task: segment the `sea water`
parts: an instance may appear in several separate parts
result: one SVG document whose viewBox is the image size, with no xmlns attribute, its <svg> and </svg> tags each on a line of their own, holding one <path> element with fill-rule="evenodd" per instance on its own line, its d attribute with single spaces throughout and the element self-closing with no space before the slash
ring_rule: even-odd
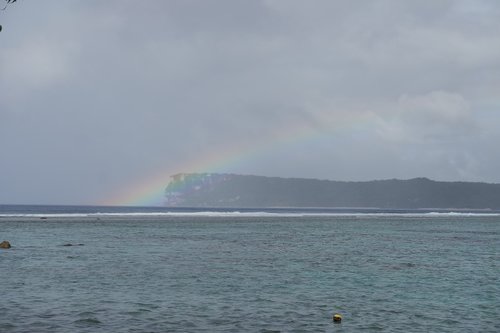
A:
<svg viewBox="0 0 500 333">
<path fill-rule="evenodd" d="M 13 248 L 0 251 L 0 332 L 361 332 L 500 332 L 500 214 L 370 212 L 370 213 L 286 210 L 272 211 L 221 211 L 95 208 L 75 207 L 4 207 L 0 211 L 0 241 L 9 240 Z M 333 313 L 340 313 L 344 319 L 339 325 L 332 322 Z"/>
</svg>

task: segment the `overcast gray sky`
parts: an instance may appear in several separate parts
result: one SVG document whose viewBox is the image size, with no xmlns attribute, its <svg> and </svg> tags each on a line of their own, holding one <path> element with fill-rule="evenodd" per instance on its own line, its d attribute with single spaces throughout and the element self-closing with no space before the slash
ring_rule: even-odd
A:
<svg viewBox="0 0 500 333">
<path fill-rule="evenodd" d="M 379 1 L 289 0 L 19 0 L 0 13 L 0 133 L 0 203 L 83 204 L 103 203 L 121 191 L 133 193 L 142 182 L 157 180 L 157 189 L 167 185 L 160 176 L 186 171 L 215 171 L 273 176 L 350 180 L 426 177 L 450 181 L 500 181 L 500 0 L 383 0 Z"/>
</svg>

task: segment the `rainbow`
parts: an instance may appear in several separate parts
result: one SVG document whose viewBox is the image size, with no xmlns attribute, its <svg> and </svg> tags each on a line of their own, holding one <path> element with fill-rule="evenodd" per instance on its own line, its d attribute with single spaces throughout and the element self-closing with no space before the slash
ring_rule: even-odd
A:
<svg viewBox="0 0 500 333">
<path fill-rule="evenodd" d="M 368 120 L 373 120 L 370 113 L 357 113 L 354 115 L 342 118 L 326 128 L 321 128 L 302 123 L 297 123 L 265 136 L 256 139 L 251 142 L 234 144 L 216 149 L 185 163 L 161 168 L 158 171 L 120 189 L 105 199 L 98 202 L 99 205 L 116 206 L 162 206 L 164 202 L 164 192 L 167 185 L 170 181 L 172 175 L 179 173 L 204 173 L 231 172 L 232 168 L 245 162 L 286 146 L 292 145 L 303 142 L 316 140 L 340 131 L 350 130 L 359 125 L 358 129 L 362 131 L 362 125 Z"/>
</svg>

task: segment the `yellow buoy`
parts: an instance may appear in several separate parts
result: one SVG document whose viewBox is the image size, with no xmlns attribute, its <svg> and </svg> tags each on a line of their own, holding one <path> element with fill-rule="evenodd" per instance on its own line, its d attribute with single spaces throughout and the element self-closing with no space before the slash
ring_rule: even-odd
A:
<svg viewBox="0 0 500 333">
<path fill-rule="evenodd" d="M 338 323 L 340 323 L 342 319 L 342 316 L 339 314 L 334 314 L 333 317 L 333 322 Z"/>
</svg>

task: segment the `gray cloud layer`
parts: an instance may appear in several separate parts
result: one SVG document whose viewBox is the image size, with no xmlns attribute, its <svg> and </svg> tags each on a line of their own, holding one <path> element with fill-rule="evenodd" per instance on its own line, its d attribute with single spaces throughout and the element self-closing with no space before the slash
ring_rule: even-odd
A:
<svg viewBox="0 0 500 333">
<path fill-rule="evenodd" d="M 500 4 L 495 0 L 405 1 L 394 0 L 366 1 L 221 0 L 79 1 L 24 1 L 16 2 L 0 15 L 0 23 L 5 27 L 0 34 L 0 203 L 95 203 L 127 184 L 131 184 L 161 170 L 183 171 L 175 168 L 194 164 L 199 156 L 211 156 L 238 146 L 253 152 L 250 157 L 229 165 L 221 164 L 220 171 L 278 176 L 355 180 L 425 176 L 433 179 L 500 182 L 500 157 L 497 146 L 500 141 Z"/>
</svg>

